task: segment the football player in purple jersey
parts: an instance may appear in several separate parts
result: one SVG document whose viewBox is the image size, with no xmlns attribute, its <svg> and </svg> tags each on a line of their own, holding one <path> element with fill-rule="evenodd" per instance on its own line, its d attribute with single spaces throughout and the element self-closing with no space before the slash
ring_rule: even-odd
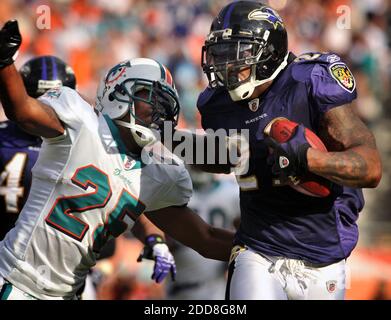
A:
<svg viewBox="0 0 391 320">
<path fill-rule="evenodd" d="M 382 173 L 381 162 L 374 136 L 355 113 L 351 103 L 357 96 L 355 79 L 348 67 L 338 55 L 331 53 L 311 52 L 298 56 L 288 51 L 288 39 L 283 20 L 275 10 L 259 2 L 247 1 L 235 1 L 225 6 L 214 19 L 202 52 L 202 67 L 209 80 L 209 86 L 200 94 L 197 104 L 204 129 L 227 129 L 249 130 L 250 156 L 248 173 L 237 178 L 240 189 L 241 223 L 235 239 L 236 246 L 232 250 L 229 276 L 226 294 L 227 299 L 343 299 L 345 292 L 345 262 L 356 245 L 358 238 L 358 228 L 356 222 L 364 204 L 362 188 L 373 188 L 378 185 Z M 312 173 L 330 180 L 332 184 L 330 195 L 323 198 L 309 196 L 298 192 L 289 186 L 291 177 L 302 177 L 307 173 Z M 300 124 L 292 137 L 285 143 L 279 144 L 264 135 L 264 130 L 268 123 L 278 117 L 285 117 Z M 322 152 L 310 147 L 304 133 L 304 126 L 314 131 L 326 145 L 328 152 Z M 280 165 L 280 157 L 288 158 L 289 165 Z M 207 171 L 221 172 L 225 169 L 217 166 Z M 280 187 L 273 184 L 276 179 L 280 181 Z"/>
</svg>

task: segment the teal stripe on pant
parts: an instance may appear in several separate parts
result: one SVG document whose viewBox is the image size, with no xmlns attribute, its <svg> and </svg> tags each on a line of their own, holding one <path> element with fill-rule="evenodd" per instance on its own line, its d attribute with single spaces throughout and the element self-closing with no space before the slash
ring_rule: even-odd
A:
<svg viewBox="0 0 391 320">
<path fill-rule="evenodd" d="M 0 292 L 0 300 L 7 300 L 12 290 L 12 285 L 8 283 L 4 283 L 2 288 Z"/>
</svg>

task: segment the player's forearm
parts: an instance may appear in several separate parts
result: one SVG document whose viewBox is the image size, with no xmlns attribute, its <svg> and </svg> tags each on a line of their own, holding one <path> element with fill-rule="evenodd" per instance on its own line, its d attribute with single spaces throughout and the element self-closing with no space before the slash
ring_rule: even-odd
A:
<svg viewBox="0 0 391 320">
<path fill-rule="evenodd" d="M 145 213 L 150 220 L 162 230 L 163 230 L 170 236 L 184 245 L 193 249 L 203 256 L 207 258 L 215 259 L 225 261 L 229 260 L 230 251 L 233 243 L 234 233 L 226 230 L 215 228 L 209 225 L 190 209 L 186 207 L 168 207 L 152 212 L 147 212 Z"/>
<path fill-rule="evenodd" d="M 202 254 L 204 257 L 224 261 L 229 261 L 230 254 L 234 238 L 234 233 L 228 230 L 211 227 L 210 229 L 209 236 L 210 237 L 208 241 L 210 243 Z"/>
<path fill-rule="evenodd" d="M 131 231 L 135 236 L 138 239 L 143 243 L 148 235 L 155 234 L 160 235 L 164 240 L 164 233 L 149 220 L 145 215 L 141 215 L 136 221 Z"/>
<path fill-rule="evenodd" d="M 234 233 L 230 231 L 211 227 L 209 227 L 208 231 L 196 232 L 192 235 L 185 236 L 187 235 L 177 237 L 176 235 L 172 236 L 186 246 L 190 247 L 196 251 L 201 255 L 206 258 L 224 261 L 228 261 L 234 238 Z"/>
<path fill-rule="evenodd" d="M 29 97 L 25 89 L 23 81 L 20 75 L 13 64 L 12 64 L 0 70 L 0 97 L 7 118 L 17 123 L 23 129 L 31 134 L 48 138 L 52 138 L 63 134 L 64 129 L 54 110 L 36 99 Z"/>
<path fill-rule="evenodd" d="M 341 152 L 323 152 L 310 148 L 307 153 L 308 165 L 309 171 L 341 185 L 352 187 L 371 188 L 376 187 L 380 181 L 382 173 L 380 157 L 377 150 L 366 146 L 360 146 Z"/>
</svg>

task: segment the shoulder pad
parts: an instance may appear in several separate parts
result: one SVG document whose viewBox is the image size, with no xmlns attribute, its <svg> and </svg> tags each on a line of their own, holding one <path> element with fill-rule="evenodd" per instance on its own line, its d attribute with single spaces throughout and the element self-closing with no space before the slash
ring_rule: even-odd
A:
<svg viewBox="0 0 391 320">
<path fill-rule="evenodd" d="M 306 53 L 299 56 L 294 60 L 292 68 L 292 75 L 297 80 L 314 82 L 315 77 L 324 77 L 323 83 L 327 77 L 331 82 L 335 81 L 340 87 L 350 93 L 354 92 L 356 85 L 355 80 L 352 73 L 348 67 L 337 54 L 331 53 L 309 52 L 311 53 Z"/>
<path fill-rule="evenodd" d="M 341 61 L 341 59 L 337 54 L 325 52 L 309 52 L 301 55 L 297 57 L 294 61 L 294 63 L 298 63 L 327 64 L 333 64 L 333 63 Z"/>
</svg>

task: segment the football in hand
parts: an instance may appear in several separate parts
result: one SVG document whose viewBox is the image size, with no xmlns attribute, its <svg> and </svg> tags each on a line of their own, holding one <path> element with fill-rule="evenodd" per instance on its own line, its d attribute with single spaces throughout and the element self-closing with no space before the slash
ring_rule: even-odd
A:
<svg viewBox="0 0 391 320">
<path fill-rule="evenodd" d="M 304 177 L 296 177 L 296 181 L 289 185 L 297 191 L 310 196 L 317 197 L 326 197 L 330 194 L 331 182 L 324 178 L 308 172 Z M 273 138 L 279 143 L 283 143 L 289 140 L 294 133 L 296 128 L 299 124 L 285 118 L 274 118 L 265 128 L 264 133 Z M 317 135 L 306 127 L 305 132 L 306 138 L 312 148 L 323 151 L 327 151 L 326 147 Z"/>
</svg>

